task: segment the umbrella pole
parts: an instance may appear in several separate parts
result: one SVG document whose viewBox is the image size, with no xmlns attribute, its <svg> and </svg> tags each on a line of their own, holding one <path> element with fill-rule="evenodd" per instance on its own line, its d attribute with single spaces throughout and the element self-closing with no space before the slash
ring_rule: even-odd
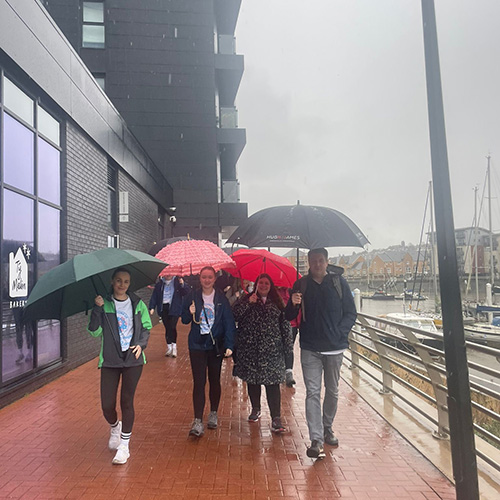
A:
<svg viewBox="0 0 500 500">
<path fill-rule="evenodd" d="M 96 295 L 96 296 L 100 294 L 99 293 L 96 285 L 94 281 L 94 276 L 92 276 L 91 279 L 92 284 L 94 288 Z M 104 313 L 104 316 L 108 325 L 111 333 L 112 331 L 112 329 L 110 321 L 106 313 Z"/>
<path fill-rule="evenodd" d="M 297 246 L 296 253 L 296 279 L 299 280 L 299 249 Z"/>
</svg>

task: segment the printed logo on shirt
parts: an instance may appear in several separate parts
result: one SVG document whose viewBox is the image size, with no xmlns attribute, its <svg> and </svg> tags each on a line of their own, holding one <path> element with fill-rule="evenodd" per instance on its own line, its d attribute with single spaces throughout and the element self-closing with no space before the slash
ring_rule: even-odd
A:
<svg viewBox="0 0 500 500">
<path fill-rule="evenodd" d="M 204 305 L 205 312 L 202 311 L 201 317 L 202 321 L 200 325 L 200 332 L 202 335 L 209 334 L 210 328 L 213 326 L 215 318 L 215 310 L 213 305 L 209 304 Z M 208 325 L 207 322 L 207 317 L 208 319 Z M 206 316 L 204 315 L 206 311 Z"/>
<path fill-rule="evenodd" d="M 132 325 L 132 319 L 125 311 L 121 310 L 117 310 L 116 314 L 118 323 L 120 338 L 121 347 L 123 351 L 127 350 L 130 346 L 131 341 L 133 332 Z"/>
</svg>

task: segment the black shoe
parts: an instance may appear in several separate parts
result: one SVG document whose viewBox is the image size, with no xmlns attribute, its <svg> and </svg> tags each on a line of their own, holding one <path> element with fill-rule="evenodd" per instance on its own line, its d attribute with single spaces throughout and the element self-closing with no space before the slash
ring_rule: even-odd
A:
<svg viewBox="0 0 500 500">
<path fill-rule="evenodd" d="M 324 431 L 324 441 L 327 445 L 335 447 L 339 444 L 338 438 L 334 435 L 333 431 L 329 428 L 325 428 Z"/>
<path fill-rule="evenodd" d="M 275 417 L 272 421 L 272 426 L 271 428 L 272 432 L 277 433 L 282 433 L 286 431 L 286 428 L 282 425 L 281 418 L 279 417 Z"/>
<path fill-rule="evenodd" d="M 291 371 L 287 371 L 285 375 L 285 382 L 287 387 L 293 387 L 296 383 L 293 376 L 293 372 Z"/>
<path fill-rule="evenodd" d="M 258 421 L 261 415 L 261 411 L 260 410 L 252 409 L 252 411 L 248 418 L 248 421 L 254 422 Z"/>
<path fill-rule="evenodd" d="M 313 440 L 310 447 L 308 448 L 306 453 L 308 457 L 313 458 L 321 459 L 326 457 L 322 444 L 320 444 L 318 440 Z"/>
</svg>

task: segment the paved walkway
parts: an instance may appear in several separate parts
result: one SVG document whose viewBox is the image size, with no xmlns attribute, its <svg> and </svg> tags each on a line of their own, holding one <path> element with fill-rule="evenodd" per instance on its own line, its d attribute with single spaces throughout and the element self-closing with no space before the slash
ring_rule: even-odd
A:
<svg viewBox="0 0 500 500">
<path fill-rule="evenodd" d="M 187 437 L 192 418 L 191 376 L 186 344 L 187 331 L 181 327 L 178 359 L 165 358 L 162 328 L 158 325 L 152 331 L 147 364 L 136 395 L 136 422 L 131 441 L 131 458 L 125 466 L 111 466 L 113 453 L 107 449 L 108 427 L 100 413 L 99 392 L 99 376 L 96 359 L 0 411 L 0 498 L 45 499 L 184 499 L 312 500 L 337 498 L 360 499 L 455 499 L 454 487 L 433 466 L 402 438 L 343 382 L 335 429 L 341 443 L 338 449 L 326 448 L 327 458 L 316 462 L 306 457 L 306 446 L 309 442 L 304 413 L 305 393 L 298 366 L 296 371 L 297 385 L 295 390 L 283 387 L 283 417 L 290 431 L 280 437 L 271 434 L 269 413 L 263 400 L 263 417 L 259 423 L 248 423 L 249 404 L 244 384 L 231 376 L 231 361 L 225 361 L 223 369 L 223 393 L 220 411 L 220 428 L 214 431 L 207 430 L 204 437 L 198 440 Z"/>
</svg>

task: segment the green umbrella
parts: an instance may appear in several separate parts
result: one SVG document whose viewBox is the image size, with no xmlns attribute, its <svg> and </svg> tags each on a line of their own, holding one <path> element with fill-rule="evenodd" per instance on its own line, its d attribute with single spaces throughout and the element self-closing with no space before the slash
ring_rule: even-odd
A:
<svg viewBox="0 0 500 500">
<path fill-rule="evenodd" d="M 61 319 L 91 309 L 96 295 L 107 296 L 110 292 L 112 272 L 119 267 L 124 267 L 131 273 L 131 284 L 129 290 L 134 291 L 154 282 L 161 270 L 165 267 L 166 263 L 145 253 L 137 251 L 112 248 L 106 248 L 89 253 L 78 255 L 72 259 L 54 268 L 42 276 L 35 285 L 28 299 L 25 309 L 25 320 L 48 319 Z"/>
</svg>

